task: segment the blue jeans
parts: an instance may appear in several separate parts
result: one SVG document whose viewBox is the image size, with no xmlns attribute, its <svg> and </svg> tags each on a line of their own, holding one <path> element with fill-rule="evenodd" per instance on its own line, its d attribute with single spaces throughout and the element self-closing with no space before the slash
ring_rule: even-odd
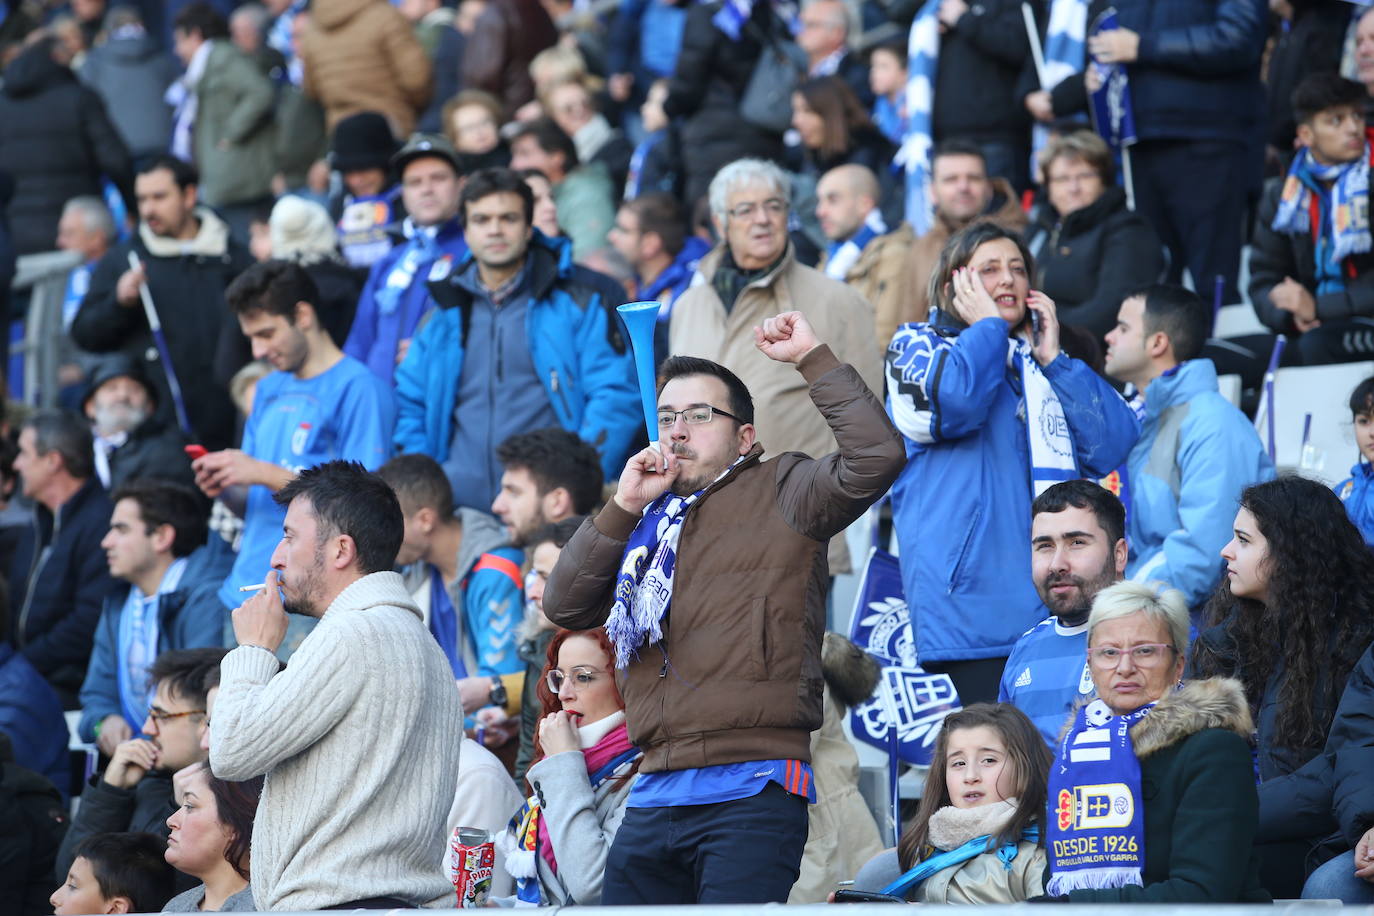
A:
<svg viewBox="0 0 1374 916">
<path fill-rule="evenodd" d="M 627 808 L 608 856 L 601 901 L 605 905 L 786 902 L 791 886 L 796 882 L 808 830 L 807 799 L 787 793 L 779 784 L 770 781 L 760 793 L 751 797 L 714 804 L 648 808 Z"/>
<path fill-rule="evenodd" d="M 1307 879 L 1302 891 L 1302 899 L 1338 899 L 1347 904 L 1374 904 L 1374 885 L 1354 875 L 1354 854 L 1352 850 L 1341 854 L 1316 869 Z"/>
</svg>

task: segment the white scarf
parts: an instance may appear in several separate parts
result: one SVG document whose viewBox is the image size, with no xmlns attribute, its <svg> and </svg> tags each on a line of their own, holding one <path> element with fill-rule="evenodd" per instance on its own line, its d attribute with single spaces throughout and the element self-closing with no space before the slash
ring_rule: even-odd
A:
<svg viewBox="0 0 1374 916">
<path fill-rule="evenodd" d="M 1017 337 L 1009 340 L 1008 365 L 1020 369 L 1023 386 L 1024 412 L 1030 452 L 1032 497 L 1038 496 L 1052 485 L 1079 477 L 1072 440 L 1062 405 L 1052 386 L 1034 357 L 1029 344 Z"/>
</svg>

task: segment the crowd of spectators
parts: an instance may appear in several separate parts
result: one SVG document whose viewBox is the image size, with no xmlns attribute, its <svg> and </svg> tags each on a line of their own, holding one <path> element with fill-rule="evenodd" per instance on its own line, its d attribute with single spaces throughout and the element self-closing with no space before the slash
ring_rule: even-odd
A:
<svg viewBox="0 0 1374 916">
<path fill-rule="evenodd" d="M 1302 896 L 1374 903 L 1374 733 L 1365 723 L 1374 685 L 1374 378 L 1329 396 L 1350 407 L 1354 466 L 1334 490 L 1278 467 L 1246 411 L 1221 394 L 1218 373 L 1260 378 L 1269 355 L 1310 366 L 1374 359 L 1374 242 L 1368 203 L 1374 131 L 1374 7 L 1337 0 L 438 0 L 11 0 L 0 5 L 0 297 L 13 343 L 43 327 L 54 345 L 9 359 L 0 392 L 0 810 L 13 825 L 0 890 L 23 914 L 450 906 L 474 829 L 494 843 L 493 897 L 509 904 L 823 902 L 842 880 L 879 897 L 924 902 L 1252 902 Z M 843 636 L 834 577 L 864 571 L 845 530 L 862 524 L 896 545 L 915 662 L 954 687 L 963 706 L 941 728 L 921 798 L 884 852 L 841 718 L 878 689 L 877 663 Z M 10 284 L 18 263 L 57 248 L 72 259 L 57 306 Z M 1241 348 L 1214 345 L 1218 309 L 1240 303 L 1264 328 Z M 615 311 L 633 300 L 658 303 L 650 351 Z M 658 367 L 656 425 L 646 431 L 636 360 Z"/>
</svg>

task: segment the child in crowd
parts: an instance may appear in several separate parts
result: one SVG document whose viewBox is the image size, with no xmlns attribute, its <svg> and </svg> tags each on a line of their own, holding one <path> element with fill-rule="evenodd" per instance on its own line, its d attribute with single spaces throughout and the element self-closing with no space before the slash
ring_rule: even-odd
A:
<svg viewBox="0 0 1374 916">
<path fill-rule="evenodd" d="M 143 913 L 160 911 L 174 893 L 174 870 L 164 859 L 165 842 L 160 838 L 149 833 L 104 833 L 92 835 L 79 845 L 65 881 L 50 897 L 56 916 L 72 914 Z"/>
<path fill-rule="evenodd" d="M 900 896 L 912 902 L 978 904 L 1019 902 L 1041 894 L 1046 858 L 1042 837 L 1050 753 L 1031 720 L 1013 705 L 977 703 L 948 715 L 942 727 L 917 813 L 895 850 L 886 851 L 865 865 L 856 878 L 855 888 Z"/>
<path fill-rule="evenodd" d="M 1351 471 L 1351 476 L 1337 485 L 1334 490 L 1343 503 L 1350 518 L 1359 529 L 1367 545 L 1374 547 L 1374 450 L 1374 376 L 1362 381 L 1352 392 L 1349 403 L 1359 457 Z"/>
<path fill-rule="evenodd" d="M 904 42 L 892 42 L 875 46 L 870 55 L 869 85 L 876 98 L 872 114 L 873 122 L 887 139 L 899 145 L 903 142 L 906 131 L 905 96 L 908 76 L 906 47 Z"/>
</svg>

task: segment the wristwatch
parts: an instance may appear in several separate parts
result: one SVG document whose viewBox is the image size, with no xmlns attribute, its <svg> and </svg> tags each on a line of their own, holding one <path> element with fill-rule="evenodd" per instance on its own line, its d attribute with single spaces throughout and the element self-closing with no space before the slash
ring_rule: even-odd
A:
<svg viewBox="0 0 1374 916">
<path fill-rule="evenodd" d="M 491 687 L 489 695 L 489 701 L 490 705 L 504 707 L 508 700 L 508 693 L 506 687 L 498 676 L 491 676 Z"/>
</svg>

